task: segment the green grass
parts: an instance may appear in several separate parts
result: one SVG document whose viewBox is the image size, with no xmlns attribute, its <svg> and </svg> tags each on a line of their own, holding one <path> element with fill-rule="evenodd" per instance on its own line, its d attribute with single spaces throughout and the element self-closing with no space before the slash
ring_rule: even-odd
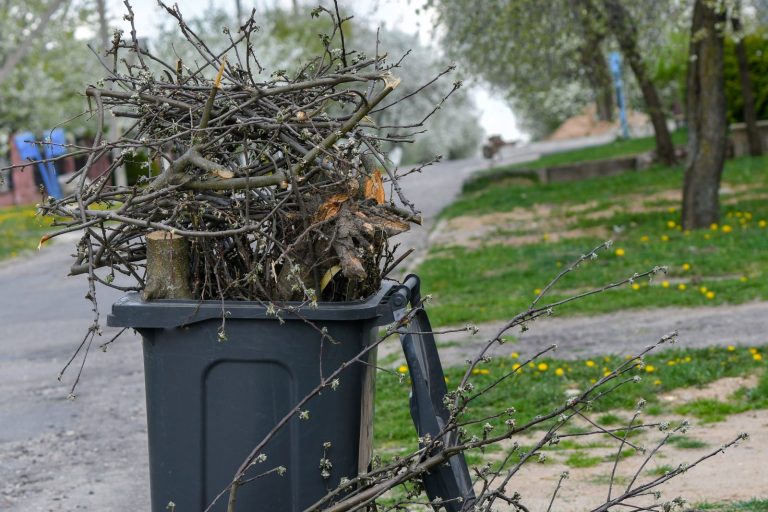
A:
<svg viewBox="0 0 768 512">
<path fill-rule="evenodd" d="M 37 248 L 41 235 L 50 230 L 51 219 L 35 216 L 35 207 L 26 206 L 24 207 L 10 207 L 0 209 L 0 259 L 14 257 L 23 252 Z"/>
<path fill-rule="evenodd" d="M 589 455 L 588 452 L 579 451 L 575 451 L 568 456 L 565 461 L 565 464 L 573 468 L 584 468 L 596 466 L 603 461 L 603 457 Z"/>
<path fill-rule="evenodd" d="M 655 146 L 655 141 L 653 137 L 647 137 L 625 140 L 620 140 L 607 144 L 545 155 L 534 161 L 496 167 L 480 172 L 467 182 L 464 188 L 464 192 L 475 192 L 493 186 L 508 173 L 512 177 L 519 174 L 520 170 L 533 170 L 582 162 L 610 159 L 639 154 L 653 150 Z M 687 137 L 687 131 L 677 131 L 672 134 L 674 145 L 682 145 L 686 143 Z"/>
<path fill-rule="evenodd" d="M 524 234 L 540 237 L 540 242 L 514 246 L 502 244 L 509 233 L 489 237 L 479 248 L 451 247 L 434 247 L 418 271 L 424 287 L 435 298 L 429 310 L 433 325 L 451 325 L 509 318 L 528 307 L 537 289 L 542 287 L 569 262 L 606 239 L 614 239 L 614 247 L 595 261 L 583 264 L 579 270 L 569 275 L 549 297 L 553 301 L 600 284 L 614 282 L 659 265 L 669 265 L 668 287 L 662 287 L 663 277 L 651 284 L 640 280 L 637 291 L 626 287 L 588 298 L 562 308 L 563 314 L 608 312 L 640 307 L 694 306 L 744 302 L 768 297 L 768 259 L 758 256 L 768 251 L 768 201 L 754 195 L 768 193 L 768 157 L 738 159 L 727 162 L 723 180 L 726 190 L 737 190 L 723 197 L 722 216 L 718 230 L 681 231 L 678 200 L 653 195 L 660 193 L 678 194 L 682 186 L 681 168 L 655 168 L 644 172 L 578 182 L 530 186 L 513 185 L 490 188 L 478 193 L 464 195 L 443 213 L 447 217 L 509 211 L 515 208 L 533 209 L 540 204 L 554 208 L 549 221 L 559 223 L 562 230 L 603 229 L 603 235 L 585 232 L 574 238 L 546 237 L 538 221 L 520 228 Z M 592 203 L 594 212 L 614 208 L 610 217 L 587 218 L 588 211 L 573 213 L 567 207 Z M 644 211 L 630 211 L 629 206 L 644 206 Z M 698 291 L 703 285 L 714 297 Z M 624 255 L 618 256 L 615 249 L 622 249 Z M 679 284 L 686 285 L 684 291 L 678 289 Z"/>
<path fill-rule="evenodd" d="M 695 449 L 706 448 L 708 444 L 698 439 L 683 435 L 678 436 L 674 436 L 669 439 L 668 443 L 673 446 L 680 449 Z"/>
<path fill-rule="evenodd" d="M 767 362 L 754 360 L 752 353 L 744 347 L 730 352 L 727 348 L 712 348 L 702 349 L 673 349 L 648 356 L 646 370 L 637 370 L 643 380 L 622 386 L 593 404 L 593 418 L 607 419 L 609 424 L 619 420 L 606 414 L 620 410 L 631 411 L 641 397 L 649 402 L 648 408 L 657 407 L 659 413 L 678 413 L 657 398 L 663 391 L 702 385 L 724 377 L 745 375 L 762 371 L 758 386 L 753 390 L 746 390 L 733 399 L 734 411 L 768 407 L 768 372 L 763 371 Z M 595 365 L 588 365 L 586 360 L 576 361 L 542 360 L 548 367 L 543 371 L 527 367 L 488 392 L 472 406 L 471 417 L 476 418 L 488 416 L 514 406 L 517 423 L 522 424 L 537 415 L 551 411 L 564 403 L 567 389 L 584 389 L 593 381 L 600 378 L 606 370 L 619 365 L 624 359 L 606 356 Z M 416 434 L 409 414 L 408 399 L 410 388 L 407 378 L 402 381 L 390 374 L 380 373 L 377 381 L 375 435 L 377 449 L 393 453 L 416 447 Z M 512 370 L 518 359 L 499 357 L 485 364 L 481 369 L 489 371 L 472 376 L 477 390 Z M 460 381 L 463 372 L 461 368 L 447 368 L 446 373 L 449 389 Z M 563 440 L 563 446 L 554 446 L 553 451 L 577 448 Z M 694 416 L 698 416 L 698 409 L 691 408 L 688 412 Z M 562 377 L 555 374 L 556 368 L 564 369 Z M 502 423 L 506 417 L 491 423 Z M 764 354 L 768 347 L 758 349 Z M 605 441 L 594 438 L 590 441 Z"/>
<path fill-rule="evenodd" d="M 663 476 L 675 470 L 675 468 L 670 465 L 660 465 L 648 471 L 647 474 L 649 476 L 655 476 L 653 477 Z"/>
<path fill-rule="evenodd" d="M 768 512 L 768 499 L 759 499 L 755 498 L 747 501 L 743 501 L 732 503 L 705 503 L 696 505 L 696 510 L 703 510 L 717 512 Z"/>
</svg>

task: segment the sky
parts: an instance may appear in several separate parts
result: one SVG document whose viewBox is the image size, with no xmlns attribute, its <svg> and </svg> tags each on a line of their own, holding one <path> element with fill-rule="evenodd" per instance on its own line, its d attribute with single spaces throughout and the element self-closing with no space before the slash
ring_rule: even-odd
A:
<svg viewBox="0 0 768 512">
<path fill-rule="evenodd" d="M 395 27 L 403 31 L 418 35 L 423 44 L 434 46 L 432 14 L 422 9 L 416 12 L 422 0 L 339 0 L 339 4 L 342 9 L 351 10 L 377 25 L 388 27 Z M 468 83 L 471 93 L 480 113 L 480 122 L 487 136 L 500 135 L 506 140 L 525 138 L 518 128 L 514 115 L 500 95 L 493 93 L 488 87 L 478 83 Z M 141 27 L 156 27 L 159 12 L 156 0 L 130 0 L 136 17 L 136 25 L 141 32 Z M 176 0 L 185 16 L 193 16 L 201 12 L 210 4 L 212 0 Z M 277 5 L 287 8 L 292 7 L 292 0 L 241 0 L 242 9 L 247 12 L 252 6 L 257 9 Z M 122 0 L 106 0 L 108 9 L 114 22 L 128 31 L 129 25 L 121 19 L 125 12 Z M 236 0 L 216 1 L 215 5 L 235 11 Z M 175 0 L 165 0 L 170 4 Z"/>
</svg>

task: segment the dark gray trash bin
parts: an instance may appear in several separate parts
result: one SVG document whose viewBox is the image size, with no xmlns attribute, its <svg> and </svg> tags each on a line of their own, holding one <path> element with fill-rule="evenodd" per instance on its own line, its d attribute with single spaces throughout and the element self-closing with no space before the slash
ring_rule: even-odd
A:
<svg viewBox="0 0 768 512">
<path fill-rule="evenodd" d="M 152 511 L 165 512 L 169 502 L 176 503 L 176 512 L 201 512 L 228 483 L 251 450 L 293 406 L 319 384 L 320 360 L 326 374 L 356 355 L 375 339 L 376 325 L 393 320 L 387 300 L 396 286 L 387 283 L 376 295 L 362 302 L 320 304 L 317 309 L 301 308 L 300 316 L 283 311 L 283 325 L 267 314 L 265 307 L 257 303 L 225 302 L 227 341 L 216 341 L 222 314 L 222 302 L 214 301 L 159 300 L 145 303 L 138 294 L 129 294 L 114 304 L 107 324 L 134 328 L 143 336 L 149 443 Z M 292 419 L 266 447 L 267 461 L 252 470 L 252 475 L 276 466 L 285 466 L 288 471 L 282 478 L 274 473 L 238 489 L 237 512 L 303 510 L 338 485 L 342 477 L 352 478 L 367 467 L 370 455 L 374 376 L 373 366 L 359 363 L 344 369 L 337 390 L 327 390 L 308 402 L 309 420 Z M 326 453 L 333 465 L 330 478 L 322 478 L 319 466 L 326 442 L 332 443 Z M 322 339 L 316 328 L 324 327 L 337 343 Z M 212 510 L 226 511 L 226 496 Z M 376 361 L 372 350 L 370 364 Z"/>
</svg>

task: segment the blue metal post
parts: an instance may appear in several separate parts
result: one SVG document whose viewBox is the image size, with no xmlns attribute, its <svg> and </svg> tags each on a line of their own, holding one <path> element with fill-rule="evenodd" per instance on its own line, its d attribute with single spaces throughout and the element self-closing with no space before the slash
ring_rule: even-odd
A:
<svg viewBox="0 0 768 512">
<path fill-rule="evenodd" d="M 623 87 L 621 54 L 617 52 L 611 52 L 609 56 L 609 61 L 610 67 L 614 80 L 616 92 L 617 102 L 619 109 L 620 122 L 622 131 L 622 136 L 625 140 L 629 138 L 629 133 Z"/>
</svg>

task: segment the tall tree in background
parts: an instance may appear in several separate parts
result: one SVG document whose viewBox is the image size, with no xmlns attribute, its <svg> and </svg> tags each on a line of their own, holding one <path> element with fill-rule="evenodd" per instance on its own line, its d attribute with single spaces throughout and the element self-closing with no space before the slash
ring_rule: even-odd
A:
<svg viewBox="0 0 768 512">
<path fill-rule="evenodd" d="M 36 21 L 31 31 L 22 31 L 22 38 L 15 47 L 11 47 L 10 52 L 6 55 L 0 54 L 2 58 L 2 67 L 0 67 L 0 85 L 8 78 L 16 67 L 41 39 L 44 32 L 54 14 L 63 6 L 67 3 L 66 0 L 52 0 L 45 8 Z M 24 21 L 29 25 L 29 19 Z M 7 10 L 5 16 L 10 15 Z"/>
<path fill-rule="evenodd" d="M 90 78 L 97 75 L 99 64 L 87 47 L 88 39 L 79 39 L 74 35 L 78 27 L 96 26 L 95 9 L 92 0 L 30 0 L 24 1 L 0 0 L 0 65 L 3 69 L 0 85 L 0 130 L 30 129 L 37 132 L 58 125 L 63 119 L 80 114 L 85 110 L 86 104 L 82 94 Z"/>
<path fill-rule="evenodd" d="M 685 171 L 683 195 L 682 222 L 684 230 L 706 227 L 719 221 L 719 189 L 726 152 L 726 106 L 723 65 L 724 55 L 724 34 L 726 15 L 722 5 L 714 0 L 695 0 L 692 19 L 687 82 L 688 150 L 689 161 Z"/>
<path fill-rule="evenodd" d="M 675 162 L 674 146 L 666 122 L 666 116 L 657 91 L 648 73 L 640 51 L 636 26 L 624 6 L 621 0 L 601 0 L 604 10 L 607 24 L 614 35 L 621 49 L 622 53 L 629 64 L 638 83 L 649 115 L 654 128 L 657 158 L 661 162 L 669 165 Z"/>
<path fill-rule="evenodd" d="M 595 17 L 591 15 L 590 10 L 589 0 L 574 0 L 571 4 L 574 14 L 579 23 L 583 41 L 578 53 L 582 64 L 587 72 L 587 77 L 595 96 L 596 112 L 598 119 L 605 121 L 612 121 L 614 116 L 614 102 L 613 93 L 614 85 L 605 55 L 602 49 L 602 44 L 605 38 L 605 34 Z"/>
<path fill-rule="evenodd" d="M 763 151 L 760 133 L 757 123 L 757 112 L 755 102 L 753 86 L 750 74 L 746 48 L 741 20 L 741 4 L 738 0 L 733 7 L 731 17 L 731 21 L 734 34 L 735 47 L 739 73 L 743 103 L 743 111 L 748 141 L 749 151 L 752 156 L 757 156 L 761 155 Z"/>
<path fill-rule="evenodd" d="M 594 23 L 584 23 L 585 19 L 577 8 L 577 3 L 570 0 L 556 0 L 545 2 L 534 0 L 486 0 L 480 4 L 471 0 L 427 0 L 426 5 L 435 9 L 437 23 L 444 35 L 441 42 L 451 56 L 461 62 L 472 75 L 481 78 L 507 97 L 523 126 L 535 136 L 544 136 L 569 117 L 581 112 L 588 103 L 596 102 L 601 117 L 607 118 L 613 109 L 606 103 L 612 99 L 613 86 L 607 71 L 602 45 L 604 34 L 595 30 L 603 28 Z"/>
</svg>

